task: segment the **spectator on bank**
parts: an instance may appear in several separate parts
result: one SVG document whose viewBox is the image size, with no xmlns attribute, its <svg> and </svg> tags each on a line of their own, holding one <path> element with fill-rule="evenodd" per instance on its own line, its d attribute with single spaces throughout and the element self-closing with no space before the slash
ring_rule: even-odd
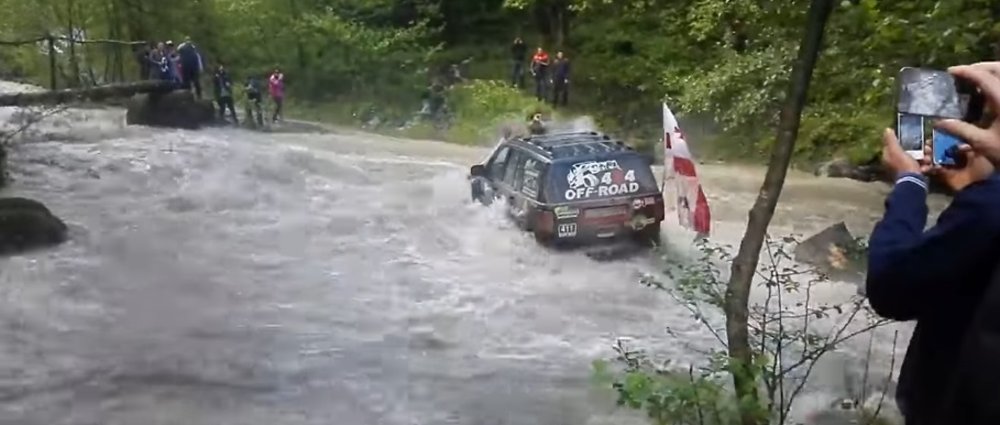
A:
<svg viewBox="0 0 1000 425">
<path fill-rule="evenodd" d="M 563 52 L 559 51 L 553 64 L 553 95 L 552 102 L 554 106 L 566 106 L 568 102 L 569 79 L 570 73 L 570 61 L 565 56 Z"/>
<path fill-rule="evenodd" d="M 247 122 L 256 122 L 258 127 L 263 127 L 262 94 L 259 81 L 256 77 L 249 76 L 244 86 L 244 90 L 247 100 L 246 113 L 247 117 L 246 118 Z"/>
<path fill-rule="evenodd" d="M 182 74 L 181 73 L 183 87 L 187 90 L 194 89 L 196 97 L 200 99 L 202 96 L 202 88 L 200 82 L 200 75 L 204 68 L 203 60 L 200 52 L 194 43 L 192 42 L 190 37 L 185 37 L 185 41 L 178 47 L 178 51 Z"/>
<path fill-rule="evenodd" d="M 958 166 L 945 168 L 918 163 L 904 152 L 892 130 L 886 128 L 883 138 L 883 163 L 896 177 L 896 182 L 886 201 L 885 214 L 870 236 L 866 290 L 871 306 L 880 316 L 916 323 L 899 376 L 896 399 L 907 425 L 980 425 L 1000 423 L 1000 396 L 996 391 L 1000 370 L 995 361 L 1000 357 L 1000 348 L 995 341 L 1000 340 L 1000 274 L 1000 178 L 994 164 L 1000 157 L 1000 121 L 994 117 L 985 129 L 949 119 L 938 126 L 970 143 L 954 153 Z M 988 98 L 993 111 L 1000 105 L 1000 64 L 952 68 L 952 74 L 974 81 Z M 928 211 L 926 203 L 928 183 L 925 173 L 939 179 L 956 194 L 932 228 L 924 232 Z"/>
<path fill-rule="evenodd" d="M 137 62 L 139 66 L 139 79 L 144 80 L 151 79 L 152 71 L 152 65 L 150 59 L 150 57 L 155 47 L 151 42 L 137 46 L 135 53 Z"/>
<path fill-rule="evenodd" d="M 150 55 L 150 60 L 156 79 L 167 81 L 175 81 L 176 69 L 171 60 L 168 48 L 166 47 L 166 43 L 162 42 L 158 43 L 156 48 Z"/>
<path fill-rule="evenodd" d="M 276 68 L 275 69 L 269 78 L 269 93 L 274 103 L 275 108 L 272 118 L 272 122 L 277 122 L 280 116 L 283 119 L 282 109 L 285 96 L 285 89 L 284 76 L 280 69 Z"/>
<path fill-rule="evenodd" d="M 545 101 L 547 93 L 547 89 L 546 84 L 548 80 L 549 56 L 540 45 L 532 59 L 531 71 L 535 81 L 536 98 L 540 101 Z"/>
<path fill-rule="evenodd" d="M 516 37 L 513 42 L 511 49 L 512 61 L 513 65 L 511 81 L 512 86 L 523 89 L 525 85 L 525 64 L 527 57 L 527 48 L 526 44 L 521 37 Z"/>
<path fill-rule="evenodd" d="M 213 76 L 213 86 L 215 98 L 219 108 L 219 118 L 224 120 L 227 107 L 231 113 L 232 119 L 234 124 L 238 124 L 238 119 L 234 104 L 233 97 L 232 82 L 228 73 L 225 68 L 224 64 L 220 63 L 216 71 Z"/>
<path fill-rule="evenodd" d="M 173 42 L 169 40 L 165 44 L 165 50 L 164 54 L 168 67 L 167 71 L 169 80 L 182 85 L 181 72 L 181 66 L 180 59 Z"/>
</svg>

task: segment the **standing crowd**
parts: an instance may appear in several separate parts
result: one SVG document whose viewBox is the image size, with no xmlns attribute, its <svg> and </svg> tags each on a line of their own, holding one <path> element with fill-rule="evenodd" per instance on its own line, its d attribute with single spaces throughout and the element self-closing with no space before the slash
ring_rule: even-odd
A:
<svg viewBox="0 0 1000 425">
<path fill-rule="evenodd" d="M 528 58 L 527 44 L 519 37 L 516 37 L 511 47 L 511 52 L 513 63 L 511 82 L 513 86 L 524 89 L 525 85 L 525 71 L 531 72 L 534 82 L 536 98 L 540 101 L 550 101 L 553 106 L 568 106 L 568 100 L 570 69 L 570 61 L 562 51 L 557 51 L 554 59 L 550 59 L 549 53 L 545 51 L 543 47 L 538 46 L 534 54 L 531 58 L 530 64 L 526 65 Z"/>
<path fill-rule="evenodd" d="M 175 47 L 172 41 L 149 43 L 138 54 L 141 79 L 160 80 L 172 82 L 182 89 L 192 91 L 197 98 L 201 99 L 203 95 L 200 79 L 205 69 L 205 62 L 201 53 L 190 37 L 186 37 L 183 43 Z M 218 108 L 219 118 L 225 121 L 227 109 L 234 124 L 239 124 L 235 108 L 233 82 L 224 64 L 220 59 L 216 65 L 212 78 L 214 99 Z M 246 102 L 246 118 L 263 127 L 262 91 L 258 78 L 251 75 L 244 82 L 243 89 Z M 285 95 L 285 75 L 276 67 L 267 79 L 268 93 L 273 103 L 273 112 L 270 122 L 277 122 L 279 118 L 283 119 L 283 107 Z"/>
</svg>

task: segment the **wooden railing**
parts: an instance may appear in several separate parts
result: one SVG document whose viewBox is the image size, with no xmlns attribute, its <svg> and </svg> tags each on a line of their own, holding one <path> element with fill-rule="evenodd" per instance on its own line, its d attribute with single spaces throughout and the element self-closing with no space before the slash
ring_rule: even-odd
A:
<svg viewBox="0 0 1000 425">
<path fill-rule="evenodd" d="M 7 46 L 16 47 L 28 45 L 36 45 L 45 41 L 47 47 L 49 74 L 49 88 L 55 91 L 58 87 L 58 80 L 59 70 L 57 57 L 56 40 L 67 42 L 69 47 L 68 58 L 71 70 L 72 76 L 67 85 L 71 87 L 81 87 L 81 70 L 76 48 L 78 46 L 98 45 L 103 46 L 113 46 L 118 49 L 113 55 L 104 54 L 105 68 L 104 77 L 105 83 L 116 82 L 123 82 L 136 79 L 126 78 L 124 57 L 136 59 L 136 52 L 132 49 L 128 49 L 128 53 L 123 55 L 120 49 L 124 47 L 133 47 L 148 43 L 144 41 L 128 41 L 105 39 L 74 39 L 73 37 L 49 34 L 31 39 L 13 40 L 0 40 L 0 46 Z M 109 71 L 113 69 L 116 74 L 108 78 Z"/>
</svg>

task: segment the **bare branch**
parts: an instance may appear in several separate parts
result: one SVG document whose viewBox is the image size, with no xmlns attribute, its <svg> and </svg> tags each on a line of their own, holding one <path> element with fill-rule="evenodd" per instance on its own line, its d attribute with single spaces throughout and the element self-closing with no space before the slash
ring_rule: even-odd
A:
<svg viewBox="0 0 1000 425">
<path fill-rule="evenodd" d="M 0 131 L 0 146 L 8 146 L 18 136 L 24 133 L 33 126 L 46 118 L 66 110 L 66 106 L 62 105 L 58 105 L 53 107 L 47 108 L 40 110 L 28 109 L 27 111 L 21 110 L 22 115 L 18 115 L 25 118 L 12 130 Z"/>
<path fill-rule="evenodd" d="M 894 333 L 892 347 L 892 351 L 890 359 L 889 372 L 887 377 L 875 411 L 870 419 L 869 424 L 874 423 L 878 418 L 881 412 L 887 392 L 892 380 L 896 357 L 896 351 L 899 332 L 897 329 Z"/>
</svg>

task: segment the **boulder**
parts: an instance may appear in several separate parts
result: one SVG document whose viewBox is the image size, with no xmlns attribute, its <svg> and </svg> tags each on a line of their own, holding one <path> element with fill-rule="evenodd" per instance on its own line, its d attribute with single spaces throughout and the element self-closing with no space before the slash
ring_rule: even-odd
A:
<svg viewBox="0 0 1000 425">
<path fill-rule="evenodd" d="M 845 159 L 835 159 L 824 163 L 820 164 L 813 173 L 817 176 L 835 178 L 845 178 L 867 182 L 881 181 L 886 179 L 886 175 L 880 164 L 877 162 L 862 164 L 854 164 Z"/>
<path fill-rule="evenodd" d="M 829 275 L 833 278 L 849 281 L 860 281 L 865 267 L 862 253 L 858 252 L 858 244 L 847 228 L 845 222 L 839 222 L 808 238 L 797 245 L 794 251 L 794 256 L 796 261 L 816 267 L 820 271 Z"/>
<path fill-rule="evenodd" d="M 139 94 L 132 97 L 128 103 L 126 117 L 126 123 L 130 125 L 144 125 L 148 126 L 193 129 L 212 124 L 216 122 L 216 114 L 214 105 L 210 100 L 198 99 L 191 92 L 184 90 L 176 90 L 165 93 L 159 93 Z"/>
<path fill-rule="evenodd" d="M 67 240 L 68 228 L 64 222 L 52 214 L 49 209 L 37 201 L 25 198 L 12 197 L 10 198 L 0 198 L 0 254 L 9 255 L 37 248 L 57 245 Z"/>
</svg>

